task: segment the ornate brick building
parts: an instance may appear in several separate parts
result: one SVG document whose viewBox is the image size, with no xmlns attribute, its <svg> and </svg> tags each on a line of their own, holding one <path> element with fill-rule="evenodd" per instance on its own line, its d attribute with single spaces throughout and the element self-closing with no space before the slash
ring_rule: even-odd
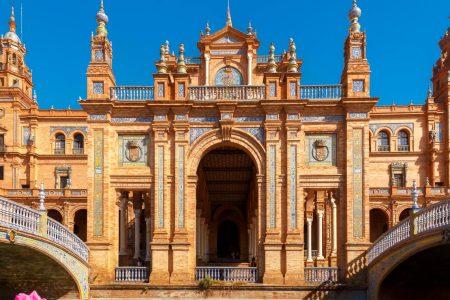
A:
<svg viewBox="0 0 450 300">
<path fill-rule="evenodd" d="M 449 29 L 439 43 L 442 54 L 433 69 L 432 86 L 424 105 L 392 106 L 375 106 L 378 99 L 370 95 L 370 67 L 367 59 L 366 34 L 360 31 L 359 18 L 362 11 L 354 4 L 349 14 L 350 28 L 344 47 L 344 65 L 340 84 L 311 86 L 301 84 L 302 60 L 298 58 L 294 39 L 289 40 L 289 51 L 278 55 L 273 43 L 268 50 L 262 49 L 252 26 L 244 33 L 233 27 L 229 9 L 225 27 L 215 32 L 207 26 L 198 43 L 199 58 L 185 57 L 184 46 L 180 45 L 176 56 L 167 42 L 161 46 L 152 87 L 119 86 L 116 82 L 112 66 L 113 51 L 107 30 L 108 18 L 102 5 L 97 15 L 98 28 L 91 39 L 91 52 L 87 75 L 87 98 L 79 101 L 82 110 L 40 110 L 33 89 L 32 75 L 25 61 L 26 49 L 15 31 L 14 11 L 9 22 L 9 31 L 0 40 L 0 176 L 1 195 L 31 206 L 38 205 L 38 186 L 43 182 L 47 191 L 46 206 L 50 215 L 76 232 L 89 246 L 92 284 L 111 284 L 118 280 L 148 280 L 152 284 L 189 284 L 205 275 L 275 284 L 298 285 L 330 279 L 342 281 L 356 276 L 362 265 L 362 254 L 378 236 L 407 215 L 412 203 L 410 195 L 413 181 L 417 181 L 421 205 L 426 206 L 447 197 L 450 192 L 450 107 L 450 40 Z"/>
</svg>

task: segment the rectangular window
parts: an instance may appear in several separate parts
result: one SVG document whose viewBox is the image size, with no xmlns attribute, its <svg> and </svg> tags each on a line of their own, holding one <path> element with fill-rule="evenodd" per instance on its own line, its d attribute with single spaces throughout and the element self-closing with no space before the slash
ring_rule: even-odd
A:
<svg viewBox="0 0 450 300">
<path fill-rule="evenodd" d="M 0 180 L 4 180 L 4 166 L 0 166 Z"/>
<path fill-rule="evenodd" d="M 296 97 L 297 95 L 297 86 L 296 82 L 290 82 L 290 96 L 292 97 Z"/>
<path fill-rule="evenodd" d="M 5 79 L 4 78 L 0 78 L 0 86 L 4 86 L 5 84 Z"/>
<path fill-rule="evenodd" d="M 158 83 L 157 87 L 158 87 L 157 91 L 158 97 L 159 97 L 163 98 L 165 95 L 165 87 L 164 83 Z"/>
<path fill-rule="evenodd" d="M 276 92 L 277 94 L 276 87 L 276 83 L 274 82 L 270 82 L 269 85 L 269 96 L 272 97 L 276 97 Z"/>
<path fill-rule="evenodd" d="M 364 84 L 364 80 L 353 80 L 353 92 L 364 92 L 364 88 L 365 88 Z"/>
<path fill-rule="evenodd" d="M 29 142 L 30 138 L 30 128 L 28 127 L 23 127 L 22 134 L 22 146 L 27 146 Z"/>
<path fill-rule="evenodd" d="M 180 97 L 184 98 L 185 96 L 185 84 L 183 83 L 179 83 L 178 86 L 178 97 Z"/>
<path fill-rule="evenodd" d="M 104 83 L 102 82 L 93 82 L 93 93 L 97 95 L 103 95 L 104 93 Z"/>
<path fill-rule="evenodd" d="M 68 187 L 69 179 L 69 177 L 67 176 L 60 176 L 60 188 L 63 189 L 67 187 Z"/>
<path fill-rule="evenodd" d="M 4 152 L 5 150 L 6 152 L 6 149 L 4 141 L 4 134 L 0 134 L 0 151 Z"/>
<path fill-rule="evenodd" d="M 444 183 L 442 182 L 435 182 L 435 186 L 438 187 L 443 187 L 444 185 Z"/>
<path fill-rule="evenodd" d="M 404 175 L 402 174 L 394 174 L 394 186 L 397 187 L 404 187 Z"/>
</svg>

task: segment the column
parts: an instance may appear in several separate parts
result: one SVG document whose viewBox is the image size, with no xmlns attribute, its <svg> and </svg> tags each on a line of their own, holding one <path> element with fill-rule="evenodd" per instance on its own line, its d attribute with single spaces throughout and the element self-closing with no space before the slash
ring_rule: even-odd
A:
<svg viewBox="0 0 450 300">
<path fill-rule="evenodd" d="M 141 211 L 142 211 L 140 207 L 138 207 L 134 209 L 135 219 L 135 244 L 134 255 L 134 259 L 138 259 L 140 256 L 140 221 Z"/>
<path fill-rule="evenodd" d="M 207 54 L 204 55 L 205 59 L 205 84 L 207 87 L 210 83 L 209 82 L 209 70 L 210 56 Z"/>
<path fill-rule="evenodd" d="M 252 53 L 248 53 L 247 55 L 248 59 L 248 75 L 247 73 L 248 81 L 248 85 L 252 85 L 252 67 L 253 55 Z"/>
<path fill-rule="evenodd" d="M 146 254 L 145 261 L 148 262 L 151 260 L 150 246 L 151 230 L 151 219 L 150 217 L 146 217 L 145 219 L 146 225 Z"/>
<path fill-rule="evenodd" d="M 323 241 L 322 243 L 323 236 L 322 232 L 323 214 L 324 212 L 320 210 L 318 210 L 317 213 L 318 221 L 317 219 L 318 224 L 317 228 L 318 232 L 318 246 L 317 244 L 318 250 L 318 254 L 317 259 L 319 260 L 324 259 L 323 254 Z"/>
<path fill-rule="evenodd" d="M 336 256 L 337 254 L 337 207 L 335 199 L 334 200 L 333 195 L 331 192 L 330 199 L 330 200 L 332 208 L 332 247 L 331 256 Z"/>
<path fill-rule="evenodd" d="M 120 237 L 120 246 L 119 255 L 123 256 L 127 255 L 127 212 L 128 196 L 128 192 L 123 192 L 121 193 L 120 204 L 120 229 L 119 227 L 120 233 L 119 231 Z"/>
<path fill-rule="evenodd" d="M 312 225 L 313 219 L 309 217 L 307 219 L 307 260 L 308 262 L 312 262 L 313 261 L 312 256 Z"/>
</svg>

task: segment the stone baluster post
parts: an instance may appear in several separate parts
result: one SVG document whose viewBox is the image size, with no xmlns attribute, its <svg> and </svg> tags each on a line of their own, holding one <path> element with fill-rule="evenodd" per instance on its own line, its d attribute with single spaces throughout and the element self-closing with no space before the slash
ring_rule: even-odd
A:
<svg viewBox="0 0 450 300">
<path fill-rule="evenodd" d="M 337 254 L 337 208 L 336 201 L 333 196 L 333 193 L 331 193 L 330 196 L 330 200 L 332 208 L 332 245 L 331 256 L 336 256 Z"/>
<path fill-rule="evenodd" d="M 317 246 L 318 248 L 318 252 L 317 259 L 319 260 L 324 259 L 323 254 L 323 229 L 323 216 L 324 212 L 320 210 L 317 210 L 317 214 L 318 220 L 317 219 L 318 224 L 317 228 L 318 232 L 318 242 Z"/>
<path fill-rule="evenodd" d="M 307 220 L 307 260 L 308 262 L 312 262 L 313 261 L 312 254 L 312 224 L 313 220 L 312 217 L 308 217 Z"/>
</svg>

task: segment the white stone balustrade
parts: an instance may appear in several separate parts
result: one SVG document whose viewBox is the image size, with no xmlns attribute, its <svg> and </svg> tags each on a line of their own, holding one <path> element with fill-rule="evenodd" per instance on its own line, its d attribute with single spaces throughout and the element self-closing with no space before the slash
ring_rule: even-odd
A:
<svg viewBox="0 0 450 300">
<path fill-rule="evenodd" d="M 119 282 L 144 282 L 148 281 L 149 277 L 149 269 L 146 267 L 129 266 L 125 267 L 116 267 L 115 272 L 115 280 Z"/>
<path fill-rule="evenodd" d="M 338 280 L 338 268 L 328 267 L 305 267 L 305 281 L 308 282 L 316 283 L 331 282 L 337 282 Z"/>
<path fill-rule="evenodd" d="M 247 85 L 249 86 L 193 86 L 189 87 L 189 96 L 190 100 L 203 100 L 207 101 L 224 100 L 261 100 L 265 98 L 265 86 L 253 86 Z"/>
<path fill-rule="evenodd" d="M 340 99 L 342 95 L 342 87 L 339 83 L 335 85 L 301 85 L 300 87 L 301 95 L 301 99 Z"/>
<path fill-rule="evenodd" d="M 206 267 L 196 267 L 196 280 L 201 280 L 205 278 L 210 278 L 214 280 L 229 282 L 248 282 L 253 283 L 257 282 L 258 278 L 258 272 L 256 267 L 229 267 L 211 266 Z"/>
<path fill-rule="evenodd" d="M 114 87 L 111 87 L 110 91 L 110 95 L 112 100 L 127 101 L 146 101 L 154 99 L 154 88 L 150 86 L 118 86 Z"/>
<path fill-rule="evenodd" d="M 4 198 L 0 198 L 0 226 L 11 229 L 43 237 L 57 244 L 66 250 L 68 250 L 80 257 L 83 261 L 87 262 L 89 253 L 88 247 L 73 233 L 69 229 L 58 222 L 46 216 L 43 219 L 40 212 L 29 207 L 18 204 Z M 48 220 L 46 223 L 41 221 L 44 219 Z"/>
<path fill-rule="evenodd" d="M 450 225 L 450 200 L 446 200 L 435 204 L 425 209 L 421 210 L 415 214 L 399 223 L 384 234 L 379 239 L 375 241 L 371 248 L 368 250 L 366 255 L 368 264 L 372 263 L 375 259 L 394 246 L 407 239 L 415 235 L 432 231 Z"/>
</svg>

